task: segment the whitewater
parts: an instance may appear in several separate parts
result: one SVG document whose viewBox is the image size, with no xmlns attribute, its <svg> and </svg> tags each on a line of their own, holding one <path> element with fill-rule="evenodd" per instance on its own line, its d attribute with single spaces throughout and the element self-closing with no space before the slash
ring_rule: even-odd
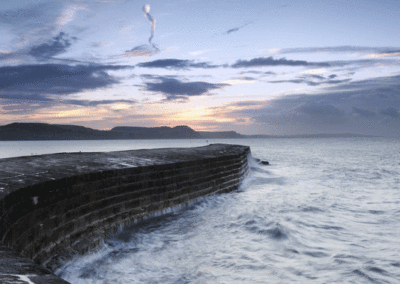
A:
<svg viewBox="0 0 400 284">
<path fill-rule="evenodd" d="M 400 283 L 400 140 L 393 138 L 331 138 L 327 139 L 244 139 L 210 140 L 209 143 L 225 143 L 247 145 L 251 147 L 252 155 L 249 159 L 250 172 L 239 190 L 230 193 L 210 196 L 125 227 L 105 240 L 97 250 L 67 262 L 54 273 L 72 283 Z M 144 142 L 148 148 L 169 147 L 173 144 L 182 147 L 198 146 L 206 141 L 166 141 L 153 140 Z M 123 142 L 131 149 L 145 145 L 132 140 Z M 114 141 L 98 142 L 104 151 L 115 145 Z M 270 161 L 270 165 L 260 165 L 254 158 Z M 86 146 L 94 152 L 100 148 Z M 79 148 L 87 144 L 81 142 Z"/>
</svg>

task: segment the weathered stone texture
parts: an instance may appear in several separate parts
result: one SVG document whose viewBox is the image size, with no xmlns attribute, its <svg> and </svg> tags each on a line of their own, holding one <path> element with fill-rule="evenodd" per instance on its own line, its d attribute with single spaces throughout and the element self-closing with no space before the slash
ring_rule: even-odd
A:
<svg viewBox="0 0 400 284">
<path fill-rule="evenodd" d="M 248 171 L 247 157 L 250 153 L 249 147 L 234 145 L 213 144 L 205 147 L 173 149 L 160 149 L 98 153 L 69 153 L 13 158 L 0 160 L 0 283 L 10 283 L 28 277 L 34 283 L 67 283 L 60 280 L 50 272 L 58 265 L 60 259 L 72 254 L 85 252 L 89 248 L 94 247 L 105 237 L 123 225 L 168 208 L 173 207 L 205 195 L 232 191 L 237 189 Z"/>
</svg>

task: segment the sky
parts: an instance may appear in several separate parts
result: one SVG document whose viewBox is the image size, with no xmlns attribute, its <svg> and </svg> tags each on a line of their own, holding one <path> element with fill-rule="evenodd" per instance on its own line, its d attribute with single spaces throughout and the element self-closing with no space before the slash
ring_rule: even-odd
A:
<svg viewBox="0 0 400 284">
<path fill-rule="evenodd" d="M 167 1 L 105 0 L 0 0 L 0 125 L 16 122 L 39 122 L 55 124 L 70 124 L 105 130 L 118 126 L 142 126 L 147 127 L 187 125 L 197 131 L 236 131 L 243 134 L 289 135 L 324 133 L 351 133 L 396 137 L 400 136 L 400 10 L 400 0 L 350 0 L 344 1 L 276 0 L 173 0 Z"/>
</svg>

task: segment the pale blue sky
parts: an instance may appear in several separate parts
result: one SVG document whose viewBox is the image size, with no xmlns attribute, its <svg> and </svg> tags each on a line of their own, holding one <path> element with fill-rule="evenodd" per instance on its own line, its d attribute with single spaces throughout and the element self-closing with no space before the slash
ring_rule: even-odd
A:
<svg viewBox="0 0 400 284">
<path fill-rule="evenodd" d="M 147 2 L 116 0 L 34 1 L 2 0 L 0 7 L 0 125 L 18 121 L 77 124 L 100 129 L 108 129 L 118 125 L 134 126 L 187 125 L 197 130 L 234 130 L 246 134 L 258 134 L 340 133 L 347 132 L 392 136 L 400 136 L 400 23 L 400 1 L 394 1 L 199 1 L 151 1 Z M 151 5 L 150 14 L 156 21 L 154 36 L 149 44 L 152 24 L 142 11 L 144 4 Z"/>
</svg>

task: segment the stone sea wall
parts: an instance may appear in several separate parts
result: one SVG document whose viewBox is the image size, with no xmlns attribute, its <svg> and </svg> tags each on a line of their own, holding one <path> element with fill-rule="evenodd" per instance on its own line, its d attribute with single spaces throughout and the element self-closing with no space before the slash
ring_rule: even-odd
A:
<svg viewBox="0 0 400 284">
<path fill-rule="evenodd" d="M 237 189 L 248 171 L 247 157 L 250 153 L 250 147 L 236 145 L 215 144 L 204 147 L 142 150 L 100 153 L 67 153 L 13 158 L 0 160 L 0 283 L 68 283 L 54 276 L 51 271 L 57 267 L 62 259 L 77 253 L 82 253 L 95 246 L 103 239 L 121 226 L 163 210 L 176 206 L 206 195 L 227 192 Z"/>
</svg>

